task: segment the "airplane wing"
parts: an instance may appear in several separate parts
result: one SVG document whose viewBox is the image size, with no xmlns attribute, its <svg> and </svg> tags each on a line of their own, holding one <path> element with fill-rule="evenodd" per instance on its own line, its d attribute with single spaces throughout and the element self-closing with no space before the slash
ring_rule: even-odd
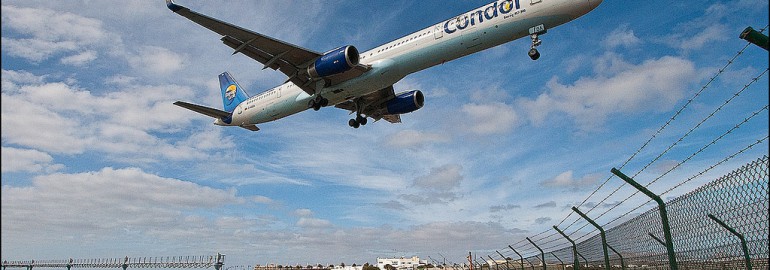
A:
<svg viewBox="0 0 770 270">
<path fill-rule="evenodd" d="M 392 123 L 401 123 L 401 119 L 399 115 L 387 114 L 382 114 L 381 106 L 386 102 L 396 97 L 393 86 L 390 86 L 364 96 L 359 97 L 361 104 L 365 104 L 366 108 L 362 113 L 376 121 L 383 119 Z M 356 112 L 356 106 L 354 101 L 348 101 L 335 105 L 335 107 L 353 112 Z"/>
<path fill-rule="evenodd" d="M 221 39 L 224 44 L 234 49 L 233 54 L 241 53 L 263 64 L 263 69 L 270 68 L 281 71 L 289 77 L 287 81 L 291 81 L 312 96 L 315 92 L 312 78 L 304 72 L 311 63 L 322 54 L 245 29 L 193 11 L 188 8 L 176 4 L 171 0 L 166 0 L 168 8 L 174 12 L 198 24 L 223 36 Z M 332 85 L 362 74 L 370 68 L 360 65 L 347 72 L 330 77 Z"/>
</svg>

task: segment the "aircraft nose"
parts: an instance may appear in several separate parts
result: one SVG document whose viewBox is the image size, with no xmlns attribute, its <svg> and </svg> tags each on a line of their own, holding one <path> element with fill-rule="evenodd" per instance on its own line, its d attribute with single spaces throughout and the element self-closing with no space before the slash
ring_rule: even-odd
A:
<svg viewBox="0 0 770 270">
<path fill-rule="evenodd" d="M 603 0 L 588 0 L 589 6 L 591 10 L 595 9 L 597 7 L 601 4 Z"/>
</svg>

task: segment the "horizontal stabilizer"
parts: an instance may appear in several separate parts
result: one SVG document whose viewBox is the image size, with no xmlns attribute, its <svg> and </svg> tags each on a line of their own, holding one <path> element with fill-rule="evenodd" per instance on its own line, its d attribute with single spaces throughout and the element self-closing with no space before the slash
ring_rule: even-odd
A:
<svg viewBox="0 0 770 270">
<path fill-rule="evenodd" d="M 204 115 L 219 119 L 225 119 L 230 117 L 231 115 L 230 113 L 220 110 L 212 108 L 194 104 L 189 103 L 180 101 L 178 101 L 172 104 L 194 111 Z"/>
</svg>

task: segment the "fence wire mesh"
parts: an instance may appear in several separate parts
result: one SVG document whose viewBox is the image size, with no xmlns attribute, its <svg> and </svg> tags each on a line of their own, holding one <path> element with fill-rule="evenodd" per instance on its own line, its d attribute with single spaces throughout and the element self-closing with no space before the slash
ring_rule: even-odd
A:
<svg viewBox="0 0 770 270">
<path fill-rule="evenodd" d="M 673 241 L 679 269 L 747 269 L 740 240 L 734 235 L 706 215 L 711 214 L 726 223 L 745 238 L 753 269 L 768 269 L 768 236 L 770 232 L 768 221 L 769 217 L 768 156 L 766 155 L 689 193 L 681 196 L 666 203 L 670 222 Z M 606 231 L 607 244 L 622 254 L 626 268 L 669 269 L 669 263 L 665 246 L 655 240 L 651 235 L 663 240 L 663 231 L 659 209 L 655 207 Z M 603 251 L 600 235 L 597 234 L 576 244 L 577 250 L 588 262 L 579 257 L 580 267 L 584 269 L 604 269 Z M 574 262 L 572 247 L 567 246 L 551 252 L 557 257 L 566 262 Z M 549 269 L 564 269 L 553 256 L 545 256 Z M 614 267 L 621 268 L 621 258 L 610 251 L 610 264 Z M 526 259 L 530 261 L 538 261 L 539 254 Z M 510 268 L 518 268 L 517 264 Z"/>
</svg>

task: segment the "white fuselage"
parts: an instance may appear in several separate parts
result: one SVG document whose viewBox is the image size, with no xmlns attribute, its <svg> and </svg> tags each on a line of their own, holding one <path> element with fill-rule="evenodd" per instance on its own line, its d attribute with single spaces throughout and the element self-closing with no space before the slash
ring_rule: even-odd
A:
<svg viewBox="0 0 770 270">
<path fill-rule="evenodd" d="M 323 88 L 320 93 L 332 105 L 379 90 L 394 84 L 409 74 L 527 36 L 530 28 L 541 24 L 549 29 L 575 19 L 587 13 L 600 4 L 602 0 L 496 0 L 496 1 L 367 51 L 360 54 L 360 64 L 370 65 L 372 69 L 360 76 L 338 84 Z M 308 104 L 312 97 L 293 83 L 289 82 L 251 97 L 237 106 L 233 112 L 232 122 L 227 124 L 218 119 L 214 124 L 238 126 L 263 123 L 276 120 L 309 109 Z"/>
</svg>

